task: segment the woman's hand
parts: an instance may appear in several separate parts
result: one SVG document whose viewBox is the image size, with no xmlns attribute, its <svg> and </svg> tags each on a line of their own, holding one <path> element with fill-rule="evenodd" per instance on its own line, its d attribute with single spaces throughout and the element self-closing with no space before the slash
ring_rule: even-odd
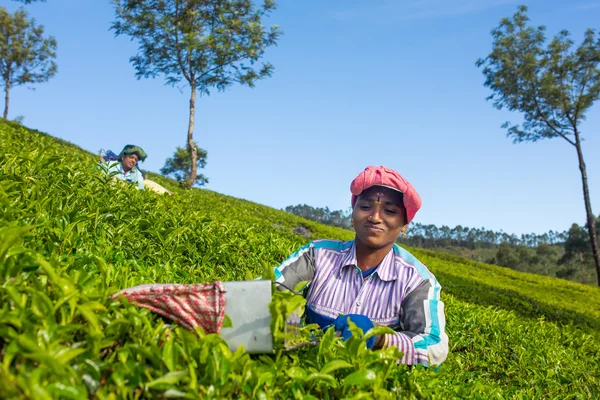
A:
<svg viewBox="0 0 600 400">
<path fill-rule="evenodd" d="M 369 330 L 374 327 L 373 323 L 367 316 L 359 314 L 347 314 L 349 315 L 338 316 L 334 323 L 335 331 L 342 331 L 342 337 L 344 341 L 352 337 L 352 333 L 350 332 L 349 327 L 348 321 L 350 320 L 359 328 L 365 333 Z M 371 337 L 366 340 L 367 348 L 372 349 L 376 343 L 376 337 Z"/>
</svg>

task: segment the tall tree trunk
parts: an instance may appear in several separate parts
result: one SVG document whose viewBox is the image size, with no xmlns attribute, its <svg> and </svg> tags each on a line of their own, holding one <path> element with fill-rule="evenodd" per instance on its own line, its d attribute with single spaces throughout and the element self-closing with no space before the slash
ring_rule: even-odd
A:
<svg viewBox="0 0 600 400">
<path fill-rule="evenodd" d="M 197 149 L 193 137 L 194 128 L 195 108 L 196 91 L 196 87 L 195 83 L 190 85 L 191 87 L 190 107 L 189 120 L 187 140 L 191 155 L 191 168 L 190 175 L 187 180 L 188 185 L 191 186 L 194 184 L 197 176 L 197 162 L 198 158 Z"/>
<path fill-rule="evenodd" d="M 597 237 L 595 218 L 592 212 L 590 197 L 588 188 L 586 168 L 583 158 L 578 130 L 575 127 L 575 145 L 577 152 L 581 174 L 587 219 L 588 230 L 597 274 L 598 286 L 600 286 L 600 254 Z"/>
<path fill-rule="evenodd" d="M 10 81 L 7 81 L 5 87 L 5 105 L 3 117 L 5 119 L 7 119 L 8 115 L 9 101 Z"/>
</svg>

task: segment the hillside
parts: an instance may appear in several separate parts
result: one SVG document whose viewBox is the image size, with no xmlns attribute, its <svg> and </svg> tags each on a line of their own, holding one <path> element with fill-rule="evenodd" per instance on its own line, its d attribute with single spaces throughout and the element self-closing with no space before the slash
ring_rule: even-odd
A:
<svg viewBox="0 0 600 400">
<path fill-rule="evenodd" d="M 441 253 L 409 248 L 437 276 L 443 288 L 450 348 L 449 359 L 437 370 L 394 365 L 394 352 L 368 352 L 334 343 L 273 355 L 251 356 L 243 352 L 231 353 L 216 335 L 198 337 L 147 311 L 108 299 L 115 291 L 143 283 L 185 283 L 253 279 L 284 259 L 308 240 L 292 231 L 300 226 L 309 230 L 312 238 L 352 239 L 352 232 L 314 223 L 288 213 L 205 190 L 182 191 L 171 181 L 151 175 L 176 193 L 169 197 L 112 183 L 95 168 L 96 156 L 51 136 L 10 123 L 0 121 L 0 398 L 293 398 L 303 399 L 328 398 L 595 398 L 600 398 L 600 289 L 484 264 Z"/>
</svg>

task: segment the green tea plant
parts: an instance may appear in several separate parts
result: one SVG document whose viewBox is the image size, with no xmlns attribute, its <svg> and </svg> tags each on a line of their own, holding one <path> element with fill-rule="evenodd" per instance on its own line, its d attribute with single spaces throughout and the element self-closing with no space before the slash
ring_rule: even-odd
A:
<svg viewBox="0 0 600 400">
<path fill-rule="evenodd" d="M 270 270 L 308 240 L 292 232 L 299 225 L 311 231 L 311 238 L 351 239 L 354 233 L 308 221 L 288 213 L 202 189 L 178 190 L 177 184 L 158 176 L 150 176 L 174 192 L 171 197 L 112 183 L 96 166 L 97 157 L 65 142 L 12 123 L 0 122 L 0 398 L 73 399 L 205 398 L 384 399 L 409 398 L 579 398 L 584 399 L 600 397 L 599 289 L 560 280 L 523 274 L 438 253 L 412 250 L 440 278 L 451 348 L 448 360 L 438 368 L 397 366 L 398 348 L 368 351 L 363 343 L 371 335 L 384 333 L 385 328 L 376 328 L 363 337 L 358 331 L 347 343 L 339 340 L 331 330 L 313 335 L 309 326 L 295 331 L 297 342 L 316 340 L 314 344 L 287 351 L 282 345 L 286 335 L 283 323 L 292 311 L 302 309 L 304 299 L 289 292 L 276 292 L 271 306 L 274 336 L 278 348 L 273 354 L 251 355 L 240 349 L 233 353 L 218 335 L 192 332 L 137 306 L 110 297 L 119 290 L 144 283 L 191 283 L 253 279 Z"/>
<path fill-rule="evenodd" d="M 558 283 L 556 279 L 533 274 L 519 272 L 506 268 L 483 264 L 451 255 L 438 253 L 414 248 L 413 253 L 429 267 L 439 280 L 445 283 L 445 289 L 459 298 L 469 301 L 514 311 L 519 314 L 535 318 L 541 317 L 562 324 L 572 323 L 594 335 L 600 334 L 600 301 L 598 288 L 577 284 L 567 281 Z"/>
</svg>

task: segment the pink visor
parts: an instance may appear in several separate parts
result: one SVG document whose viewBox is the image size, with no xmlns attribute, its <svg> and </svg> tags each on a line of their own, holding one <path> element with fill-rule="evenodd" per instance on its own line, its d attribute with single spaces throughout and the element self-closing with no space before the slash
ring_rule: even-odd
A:
<svg viewBox="0 0 600 400">
<path fill-rule="evenodd" d="M 358 196 L 365 190 L 375 185 L 387 187 L 398 191 L 403 194 L 403 203 L 406 210 L 407 223 L 411 222 L 417 211 L 421 208 L 422 202 L 420 197 L 412 185 L 397 172 L 383 166 L 377 167 L 373 166 L 369 166 L 352 181 L 350 188 L 352 194 L 351 203 L 353 207 Z"/>
</svg>

